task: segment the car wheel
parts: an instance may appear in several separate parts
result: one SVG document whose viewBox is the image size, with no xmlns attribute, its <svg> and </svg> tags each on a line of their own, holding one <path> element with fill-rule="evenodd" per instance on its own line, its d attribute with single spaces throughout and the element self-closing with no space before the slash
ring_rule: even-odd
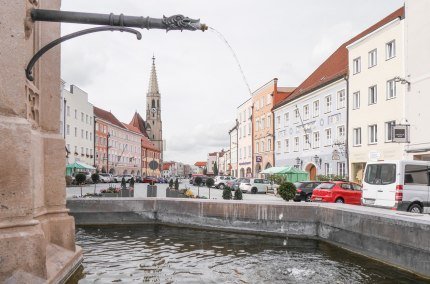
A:
<svg viewBox="0 0 430 284">
<path fill-rule="evenodd" d="M 413 204 L 408 208 L 408 212 L 415 213 L 422 213 L 423 211 L 422 207 L 418 204 Z"/>
<path fill-rule="evenodd" d="M 339 198 L 335 200 L 335 203 L 344 203 L 344 200 L 341 198 Z"/>
<path fill-rule="evenodd" d="M 312 194 L 308 194 L 307 196 L 306 194 L 305 202 L 311 202 L 311 200 Z"/>
<path fill-rule="evenodd" d="M 217 187 L 222 190 L 226 187 L 225 186 L 224 184 L 221 184 Z"/>
<path fill-rule="evenodd" d="M 255 187 L 251 189 L 251 193 L 254 194 L 256 194 L 258 191 L 256 187 Z"/>
</svg>

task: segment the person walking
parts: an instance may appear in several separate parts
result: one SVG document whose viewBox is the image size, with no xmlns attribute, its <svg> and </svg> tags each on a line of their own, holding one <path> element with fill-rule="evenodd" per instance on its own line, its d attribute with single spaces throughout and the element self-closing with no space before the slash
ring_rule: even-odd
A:
<svg viewBox="0 0 430 284">
<path fill-rule="evenodd" d="M 133 176 L 132 176 L 129 182 L 129 185 L 130 189 L 134 189 L 134 187 L 135 181 Z"/>
</svg>

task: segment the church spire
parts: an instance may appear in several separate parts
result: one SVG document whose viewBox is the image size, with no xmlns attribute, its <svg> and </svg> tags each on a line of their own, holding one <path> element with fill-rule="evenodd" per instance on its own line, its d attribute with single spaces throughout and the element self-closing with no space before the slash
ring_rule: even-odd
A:
<svg viewBox="0 0 430 284">
<path fill-rule="evenodd" d="M 152 61 L 153 61 L 152 64 L 151 72 L 149 84 L 148 94 L 159 94 L 158 82 L 157 77 L 155 63 L 155 57 L 153 54 Z"/>
</svg>

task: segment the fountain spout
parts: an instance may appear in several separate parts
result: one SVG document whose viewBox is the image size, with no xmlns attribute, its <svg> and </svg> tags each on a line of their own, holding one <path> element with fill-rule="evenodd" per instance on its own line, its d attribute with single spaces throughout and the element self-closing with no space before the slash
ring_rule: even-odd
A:
<svg viewBox="0 0 430 284">
<path fill-rule="evenodd" d="M 86 24 L 110 26 L 128 27 L 152 29 L 162 29 L 167 31 L 174 30 L 188 30 L 192 31 L 199 30 L 203 31 L 207 30 L 208 26 L 201 23 L 199 19 L 192 19 L 182 15 L 176 15 L 168 17 L 164 16 L 161 18 L 154 18 L 139 16 L 114 15 L 113 13 L 107 14 L 89 13 L 65 11 L 38 9 L 32 9 L 30 14 L 32 21 L 39 21 L 56 22 L 69 23 Z"/>
</svg>

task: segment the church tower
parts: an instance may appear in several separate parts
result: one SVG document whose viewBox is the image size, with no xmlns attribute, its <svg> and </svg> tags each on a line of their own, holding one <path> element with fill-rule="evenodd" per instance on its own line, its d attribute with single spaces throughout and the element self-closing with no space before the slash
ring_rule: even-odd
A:
<svg viewBox="0 0 430 284">
<path fill-rule="evenodd" d="M 148 137 L 153 143 L 160 150 L 161 154 L 161 160 L 163 160 L 163 139 L 162 132 L 161 109 L 161 96 L 159 92 L 156 70 L 155 65 L 155 58 L 153 55 L 152 61 L 152 65 L 147 96 L 146 120 L 147 124 L 147 131 Z"/>
</svg>

